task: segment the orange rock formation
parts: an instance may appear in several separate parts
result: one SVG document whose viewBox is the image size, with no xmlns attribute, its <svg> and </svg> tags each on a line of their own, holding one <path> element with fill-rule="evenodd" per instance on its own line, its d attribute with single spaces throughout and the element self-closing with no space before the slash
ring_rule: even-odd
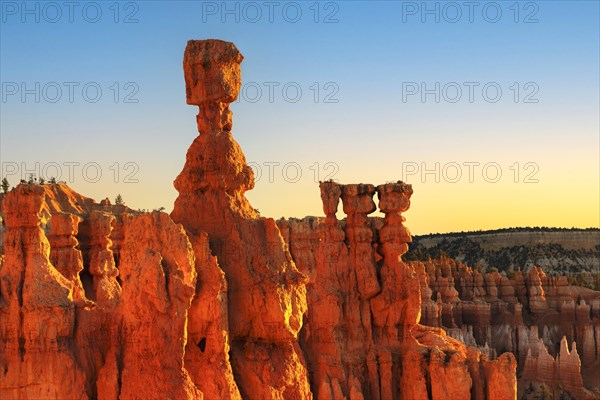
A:
<svg viewBox="0 0 600 400">
<path fill-rule="evenodd" d="M 448 336 L 439 326 L 453 319 L 460 300 L 449 276 L 438 284 L 420 267 L 401 261 L 411 239 L 402 214 L 409 209 L 412 186 L 400 182 L 381 185 L 342 185 L 327 181 L 320 185 L 325 217 L 276 221 L 258 216 L 243 194 L 254 187 L 253 174 L 232 134 L 230 103 L 236 99 L 241 85 L 241 55 L 232 43 L 210 40 L 189 42 L 183 59 L 188 103 L 199 106 L 198 135 L 187 152 L 185 167 L 174 183 L 179 193 L 172 214 L 136 212 L 103 200 L 99 205 L 61 185 L 20 185 L 2 198 L 4 257 L 0 257 L 0 398 L 5 399 L 323 399 L 516 399 L 516 358 L 508 352 L 499 357 Z M 478 336 L 487 335 L 490 307 L 472 307 Z M 554 370 L 562 377 L 574 377 L 571 365 L 578 363 L 568 350 Z M 507 298 L 529 295 L 542 302 L 539 292 L 517 290 L 499 291 Z M 376 192 L 384 220 L 367 217 L 377 208 L 372 198 Z M 339 222 L 334 216 L 341 198 L 347 219 Z M 596 348 L 585 346 L 590 361 Z M 421 315 L 433 327 L 418 324 Z M 532 364 L 532 374 L 539 370 Z"/>
<path fill-rule="evenodd" d="M 411 238 L 401 213 L 409 209 L 412 187 L 401 182 L 380 185 L 376 189 L 371 185 L 342 185 L 332 182 L 322 182 L 321 189 L 325 218 L 308 217 L 302 220 L 278 220 L 280 229 L 300 270 L 311 278 L 307 286 L 308 306 L 307 317 L 300 336 L 300 343 L 307 357 L 313 394 L 319 399 L 357 398 L 380 399 L 460 399 L 464 398 L 487 399 L 507 399 L 516 397 L 516 360 L 512 354 L 506 353 L 494 361 L 474 347 L 469 347 L 447 335 L 442 329 L 418 325 L 421 312 L 421 294 L 419 277 L 412 266 L 401 261 L 401 255 L 406 252 Z M 366 217 L 376 208 L 372 198 L 376 192 L 379 198 L 379 209 L 386 215 L 383 221 Z M 336 221 L 335 214 L 340 196 L 348 218 L 344 221 Z"/>
<path fill-rule="evenodd" d="M 600 391 L 600 293 L 584 288 L 570 286 L 564 277 L 549 277 L 538 267 L 525 274 L 518 270 L 511 279 L 497 272 L 483 274 L 451 259 L 442 258 L 425 262 L 410 262 L 420 275 L 421 289 L 426 296 L 422 303 L 423 323 L 430 326 L 444 327 L 449 335 L 475 346 L 492 356 L 496 353 L 508 351 L 517 356 L 521 393 L 531 385 L 544 384 L 556 396 L 569 395 L 577 399 L 599 398 Z M 570 351 L 567 343 L 572 343 Z"/>
</svg>

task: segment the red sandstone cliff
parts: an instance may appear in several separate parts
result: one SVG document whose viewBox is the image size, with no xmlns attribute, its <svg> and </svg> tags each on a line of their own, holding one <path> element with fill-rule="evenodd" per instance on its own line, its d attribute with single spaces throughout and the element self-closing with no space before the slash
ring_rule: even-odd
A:
<svg viewBox="0 0 600 400">
<path fill-rule="evenodd" d="M 19 185 L 1 201 L 5 224 L 4 259 L 0 259 L 0 398 L 5 399 L 242 399 L 516 399 L 516 359 L 508 352 L 497 358 L 450 337 L 441 328 L 418 325 L 423 308 L 428 321 L 452 320 L 453 308 L 438 310 L 440 304 L 459 302 L 451 281 L 446 281 L 442 297 L 436 304 L 422 288 L 427 280 L 420 269 L 400 259 L 411 239 L 401 214 L 409 209 L 412 187 L 401 182 L 383 185 L 342 185 L 330 182 L 320 184 L 326 218 L 282 221 L 259 217 L 243 195 L 254 186 L 252 172 L 232 134 L 230 103 L 239 95 L 242 56 L 232 43 L 213 40 L 188 42 L 184 62 L 188 104 L 199 105 L 198 135 L 188 151 L 184 168 L 174 183 L 179 195 L 171 216 L 159 212 L 137 213 L 122 207 L 97 204 L 59 185 Z M 376 192 L 385 220 L 367 217 L 377 208 L 372 198 Z M 334 217 L 341 197 L 347 220 L 339 221 Z M 567 355 L 560 362 L 573 364 L 575 358 Z M 544 302 L 531 292 L 532 303 Z"/>
</svg>

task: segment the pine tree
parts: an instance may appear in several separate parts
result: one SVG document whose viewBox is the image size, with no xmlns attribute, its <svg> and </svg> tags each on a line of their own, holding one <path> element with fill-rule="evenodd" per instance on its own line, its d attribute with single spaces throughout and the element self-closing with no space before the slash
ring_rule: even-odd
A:
<svg viewBox="0 0 600 400">
<path fill-rule="evenodd" d="M 8 181 L 6 177 L 2 179 L 1 187 L 3 192 L 3 193 L 7 193 L 9 190 L 10 186 Z"/>
<path fill-rule="evenodd" d="M 123 205 L 125 204 L 123 199 L 121 195 L 119 193 L 115 199 L 115 205 Z"/>
</svg>

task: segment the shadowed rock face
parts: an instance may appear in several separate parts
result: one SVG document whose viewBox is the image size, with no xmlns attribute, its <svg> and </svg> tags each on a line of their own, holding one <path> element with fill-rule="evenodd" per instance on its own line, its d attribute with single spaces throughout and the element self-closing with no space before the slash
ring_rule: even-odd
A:
<svg viewBox="0 0 600 400">
<path fill-rule="evenodd" d="M 598 397 L 600 386 L 600 340 L 600 292 L 569 285 L 565 277 L 548 276 L 537 266 L 526 274 L 518 270 L 511 278 L 497 272 L 482 273 L 452 259 L 444 257 L 426 262 L 410 262 L 420 276 L 422 294 L 427 293 L 422 299 L 422 323 L 431 326 L 444 327 L 450 335 L 466 343 L 479 347 L 488 354 L 510 351 L 517 357 L 519 377 L 519 393 L 535 395 L 535 393 L 527 393 L 531 384 L 534 392 L 542 385 L 557 397 L 568 395 L 578 398 Z M 572 344 L 569 351 L 568 343 Z"/>
<path fill-rule="evenodd" d="M 438 309 L 443 301 L 454 305 L 458 297 L 451 280 L 440 281 L 440 301 L 430 299 L 434 289 L 423 272 L 401 259 L 412 239 L 401 214 L 409 209 L 412 186 L 399 182 L 384 185 L 320 183 L 325 218 L 275 220 L 258 216 L 244 195 L 255 186 L 253 174 L 231 132 L 230 103 L 236 99 L 241 85 L 241 55 L 232 43 L 210 40 L 188 42 L 184 57 L 187 103 L 199 106 L 198 133 L 188 151 L 185 166 L 173 184 L 179 193 L 171 216 L 160 212 L 140 213 L 104 202 L 98 204 L 59 185 L 20 185 L 3 198 L 2 208 L 5 225 L 4 258 L 0 257 L 0 398 L 115 399 L 392 399 L 514 399 L 516 395 L 516 358 L 508 352 L 497 358 L 448 336 L 441 328 L 419 325 L 419 318 L 425 314 L 429 322 L 453 318 L 453 308 Z M 373 199 L 376 193 L 385 219 L 368 217 L 377 207 Z M 339 222 L 335 216 L 341 198 L 347 219 Z M 561 350 L 565 366 L 576 364 L 575 358 Z M 505 296 L 521 296 L 518 290 Z M 539 293 L 529 292 L 539 302 Z"/>
</svg>

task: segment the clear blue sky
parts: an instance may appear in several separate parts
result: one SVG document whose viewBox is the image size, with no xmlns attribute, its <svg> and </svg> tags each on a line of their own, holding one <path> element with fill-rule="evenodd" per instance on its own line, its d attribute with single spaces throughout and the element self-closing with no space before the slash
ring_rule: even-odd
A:
<svg viewBox="0 0 600 400">
<path fill-rule="evenodd" d="M 367 182 L 376 184 L 402 179 L 414 185 L 413 207 L 406 213 L 407 223 L 414 233 L 536 225 L 559 226 L 599 226 L 599 1 L 477 2 L 472 10 L 462 2 L 343 1 L 335 2 L 213 2 L 191 1 L 76 2 L 71 10 L 61 2 L 0 2 L 1 160 L 5 176 L 17 165 L 17 173 L 8 176 L 14 185 L 25 168 L 52 171 L 56 162 L 67 181 L 68 163 L 76 163 L 72 186 L 82 194 L 99 199 L 121 194 L 133 208 L 171 208 L 176 195 L 172 182 L 183 166 L 186 151 L 196 134 L 195 108 L 186 104 L 181 60 L 187 39 L 217 38 L 234 42 L 243 54 L 243 97 L 234 105 L 234 135 L 261 176 L 249 198 L 265 217 L 322 215 L 316 178 L 332 177 L 344 183 Z M 474 165 L 472 183 L 468 180 L 469 165 Z M 422 88 L 434 90 L 422 99 Z M 473 102 L 469 101 L 469 84 L 473 89 Z M 275 173 L 269 182 L 269 164 Z M 103 93 L 92 103 L 99 87 Z M 423 175 L 423 168 L 437 171 Z M 103 177 L 94 178 L 98 167 Z"/>
</svg>

